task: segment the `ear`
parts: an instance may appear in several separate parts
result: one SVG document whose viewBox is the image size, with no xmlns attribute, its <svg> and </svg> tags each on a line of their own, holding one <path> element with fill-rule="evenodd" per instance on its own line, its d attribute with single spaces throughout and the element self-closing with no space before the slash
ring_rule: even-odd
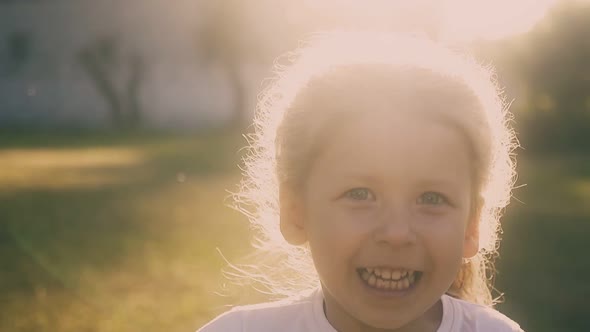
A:
<svg viewBox="0 0 590 332">
<path fill-rule="evenodd" d="M 283 236 L 288 243 L 294 245 L 304 245 L 307 241 L 307 236 L 305 228 L 303 202 L 301 202 L 301 198 L 292 191 L 281 185 L 279 192 L 280 218 L 280 230 Z"/>
<path fill-rule="evenodd" d="M 483 199 L 479 196 L 470 214 L 470 217 L 466 228 L 463 249 L 463 258 L 470 258 L 474 256 L 478 253 L 479 249 L 479 237 L 480 233 L 479 228 L 480 222 L 481 212 L 483 205 Z"/>
</svg>

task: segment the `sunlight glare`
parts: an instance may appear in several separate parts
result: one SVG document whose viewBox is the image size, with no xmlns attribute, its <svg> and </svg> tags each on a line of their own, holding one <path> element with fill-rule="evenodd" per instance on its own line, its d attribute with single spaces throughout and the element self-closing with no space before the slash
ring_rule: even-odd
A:
<svg viewBox="0 0 590 332">
<path fill-rule="evenodd" d="M 306 0 L 304 5 L 306 10 L 304 16 L 314 16 L 321 28 L 325 28 L 326 22 L 347 28 L 354 28 L 359 26 L 369 28 L 381 28 L 400 30 L 408 32 L 420 32 L 432 33 L 442 40 L 453 42 L 483 39 L 488 40 L 500 39 L 527 32 L 540 20 L 544 17 L 553 6 L 557 4 L 558 0 L 498 0 L 494 1 L 486 0 L 453 0 L 385 1 L 381 0 L 366 2 L 347 0 L 318 1 Z"/>
<path fill-rule="evenodd" d="M 93 149 L 12 149 L 0 151 L 0 186 L 1 190 L 20 189 L 54 189 L 77 188 L 92 188 L 127 182 L 138 176 L 143 172 L 132 171 L 145 162 L 146 156 L 140 151 L 129 149 L 101 148 Z M 123 170 L 131 168 L 132 172 L 113 172 L 113 169 Z"/>
<path fill-rule="evenodd" d="M 507 0 L 498 0 L 494 1 L 484 0 L 450 0 L 444 8 L 443 17 L 443 27 L 442 38 L 448 40 L 499 39 L 527 32 L 539 21 L 545 16 L 548 11 L 556 4 L 558 0 L 521 0 L 517 1 Z"/>
</svg>

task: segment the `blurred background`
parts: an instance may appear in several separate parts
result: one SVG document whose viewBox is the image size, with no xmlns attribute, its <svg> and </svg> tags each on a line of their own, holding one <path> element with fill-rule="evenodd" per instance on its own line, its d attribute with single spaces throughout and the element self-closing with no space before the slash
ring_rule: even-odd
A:
<svg viewBox="0 0 590 332">
<path fill-rule="evenodd" d="M 194 331 L 230 305 L 265 300 L 265 295 L 246 291 L 230 292 L 220 269 L 249 251 L 249 228 L 243 216 L 227 207 L 229 191 L 237 190 L 243 133 L 249 132 L 256 99 L 276 57 L 298 46 L 301 39 L 313 31 L 336 28 L 369 28 L 419 32 L 475 54 L 481 63 L 494 65 L 514 113 L 514 124 L 520 137 L 518 186 L 503 222 L 504 235 L 497 266 L 496 289 L 505 296 L 498 308 L 530 331 L 589 331 L 590 261 L 585 255 L 589 252 L 590 219 L 590 2 L 569 0 L 507 1 L 425 0 L 417 1 L 155 0 L 0 0 L 0 331 Z"/>
</svg>

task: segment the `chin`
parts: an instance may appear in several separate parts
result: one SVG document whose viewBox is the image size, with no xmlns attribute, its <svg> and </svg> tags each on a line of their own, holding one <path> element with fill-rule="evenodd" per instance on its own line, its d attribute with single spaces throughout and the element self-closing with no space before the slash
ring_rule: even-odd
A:
<svg viewBox="0 0 590 332">
<path fill-rule="evenodd" d="M 357 316 L 357 320 L 363 325 L 369 327 L 378 329 L 393 330 L 401 328 L 411 323 L 413 320 L 412 318 L 408 318 L 408 314 L 404 313 L 392 314 L 392 310 L 387 312 L 373 313 L 365 315 L 361 315 Z"/>
</svg>

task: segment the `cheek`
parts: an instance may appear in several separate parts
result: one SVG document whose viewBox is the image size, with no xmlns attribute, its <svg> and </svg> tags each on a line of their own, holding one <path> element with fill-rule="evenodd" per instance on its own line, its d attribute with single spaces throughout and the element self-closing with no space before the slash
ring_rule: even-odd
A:
<svg viewBox="0 0 590 332">
<path fill-rule="evenodd" d="M 359 236 L 359 231 L 355 225 L 342 216 L 335 214 L 317 214 L 307 218 L 306 228 L 310 242 L 314 243 L 319 247 L 331 247 L 333 248 L 340 247 L 344 248 L 348 246 L 348 243 L 355 242 L 355 238 Z"/>
<path fill-rule="evenodd" d="M 315 261 L 323 266 L 318 266 L 318 270 L 327 265 L 330 266 L 345 264 L 354 260 L 360 249 L 367 240 L 370 233 L 369 221 L 370 217 L 362 214 L 356 214 L 344 213 L 341 209 L 326 207 L 320 209 L 310 210 L 306 220 L 306 229 L 311 250 Z"/>
<path fill-rule="evenodd" d="M 343 245 L 347 243 L 355 243 L 361 241 L 369 235 L 374 225 L 376 218 L 376 212 L 371 210 L 355 210 L 335 204 L 324 204 L 320 206 L 310 209 L 306 219 L 308 223 L 306 226 L 309 232 L 310 237 L 316 237 L 321 241 L 341 243 Z"/>
<path fill-rule="evenodd" d="M 434 264 L 454 264 L 459 261 L 462 256 L 465 228 L 463 224 L 466 223 L 460 215 L 449 215 L 441 218 L 431 218 L 433 217 L 421 218 L 416 224 L 416 233 L 419 234 L 420 241 L 432 258 Z"/>
</svg>

